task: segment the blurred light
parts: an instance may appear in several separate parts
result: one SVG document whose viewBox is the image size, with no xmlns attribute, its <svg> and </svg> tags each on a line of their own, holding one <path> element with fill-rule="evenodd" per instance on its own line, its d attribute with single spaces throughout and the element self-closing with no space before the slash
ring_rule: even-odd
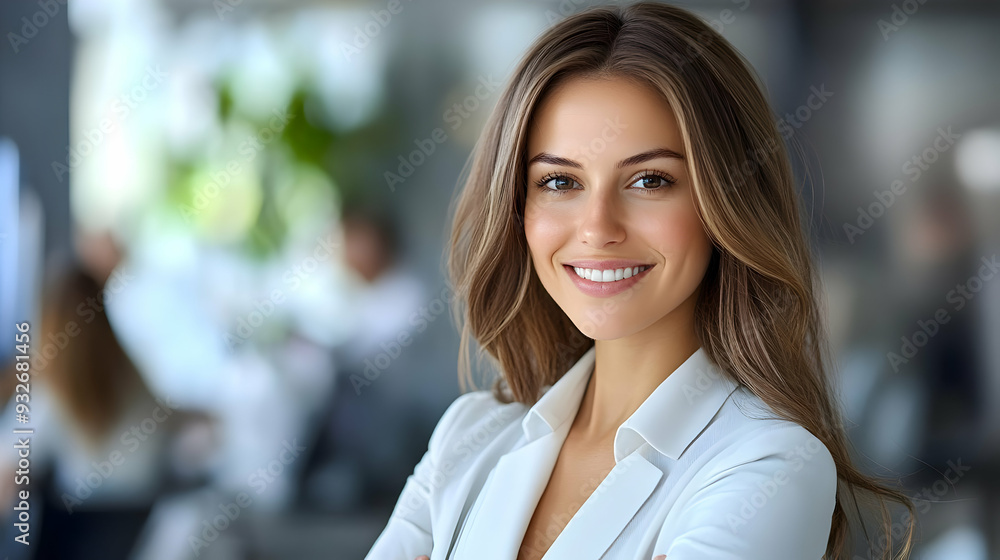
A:
<svg viewBox="0 0 1000 560">
<path fill-rule="evenodd" d="M 275 190 L 276 206 L 284 221 L 288 225 L 290 238 L 309 244 L 313 242 L 313 238 L 329 227 L 330 219 L 338 213 L 339 205 L 337 198 L 338 188 L 323 170 L 307 164 L 289 162 L 279 167 L 276 172 L 277 178 Z"/>
<path fill-rule="evenodd" d="M 69 180 L 71 210 L 75 219 L 86 229 L 123 230 L 163 188 L 165 174 L 162 170 L 163 148 L 161 135 L 149 131 L 164 129 L 165 111 L 160 111 L 172 78 L 170 66 L 158 55 L 170 47 L 168 34 L 171 23 L 159 2 L 138 2 L 134 0 L 115 0 L 111 2 L 71 3 L 70 20 L 81 44 L 75 49 L 75 61 L 71 85 L 70 142 L 66 154 L 54 162 L 67 166 L 71 172 L 59 171 L 60 181 Z"/>
<path fill-rule="evenodd" d="M 375 116 L 379 109 L 384 93 L 383 69 L 386 64 L 392 33 L 387 33 L 362 41 L 359 37 L 360 29 L 370 22 L 371 14 L 361 9 L 348 9 L 337 8 L 328 10 L 302 10 L 296 13 L 286 31 L 286 38 L 283 42 L 290 60 L 298 60 L 323 102 L 330 127 L 346 131 L 363 125 Z"/>
<path fill-rule="evenodd" d="M 167 117 L 163 125 L 165 139 L 171 153 L 179 158 L 194 159 L 205 151 L 213 138 L 221 128 L 219 117 L 217 94 L 210 82 L 211 77 L 190 58 L 179 57 L 170 71 L 172 80 L 166 85 L 167 93 L 165 101 L 164 113 Z"/>
<path fill-rule="evenodd" d="M 225 138 L 217 154 L 212 155 L 188 179 L 187 189 L 190 194 L 193 209 L 189 216 L 205 235 L 217 242 L 233 242 L 245 237 L 258 218 L 264 202 L 264 189 L 262 183 L 262 171 L 264 164 L 255 151 L 252 156 L 242 156 L 236 147 L 256 132 L 251 125 L 241 122 L 235 122 L 226 126 Z"/>
<path fill-rule="evenodd" d="M 236 37 L 238 58 L 233 61 L 231 92 L 235 107 L 251 118 L 266 120 L 275 108 L 287 107 L 295 85 L 295 78 L 290 67 L 283 60 L 277 44 L 285 38 L 276 41 L 271 30 L 261 22 L 253 21 L 240 29 Z"/>
<path fill-rule="evenodd" d="M 540 17 L 536 7 L 528 5 L 494 5 L 480 8 L 475 11 L 473 20 L 465 22 L 458 26 L 461 43 L 468 58 L 469 67 L 479 74 L 493 73 L 497 79 L 504 79 L 514 70 L 514 66 L 527 48 L 536 38 L 549 27 L 545 17 Z"/>
<path fill-rule="evenodd" d="M 984 192 L 1000 190 L 1000 129 L 980 129 L 966 133 L 956 146 L 956 166 L 958 175 L 964 184 L 971 189 Z"/>
<path fill-rule="evenodd" d="M 921 557 L 927 560 L 986 560 L 988 556 L 987 545 L 982 535 L 977 529 L 967 526 L 958 526 L 948 530 L 931 542 Z"/>
<path fill-rule="evenodd" d="M 18 229 L 19 223 L 18 215 L 19 201 L 19 153 L 16 144 L 8 138 L 0 137 L 0 318 L 3 322 L 0 326 L 0 334 L 4 335 L 5 340 L 10 340 L 14 336 L 15 310 L 18 299 L 17 288 Z M 8 344 L 9 348 L 0 349 L 0 358 L 5 358 L 13 348 Z"/>
</svg>

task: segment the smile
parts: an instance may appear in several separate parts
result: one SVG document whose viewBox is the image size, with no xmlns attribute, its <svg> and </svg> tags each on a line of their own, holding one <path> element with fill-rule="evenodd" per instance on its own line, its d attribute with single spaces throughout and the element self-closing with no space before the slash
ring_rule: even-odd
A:
<svg viewBox="0 0 1000 560">
<path fill-rule="evenodd" d="M 574 267 L 574 272 L 580 277 L 595 282 L 612 282 L 619 281 L 630 278 L 652 267 L 648 266 L 640 266 L 625 268 L 603 270 Z"/>
<path fill-rule="evenodd" d="M 629 289 L 636 285 L 640 279 L 646 277 L 654 265 L 644 265 L 614 269 L 592 269 L 563 265 L 569 277 L 579 290 L 588 296 L 604 298 L 613 296 Z"/>
</svg>

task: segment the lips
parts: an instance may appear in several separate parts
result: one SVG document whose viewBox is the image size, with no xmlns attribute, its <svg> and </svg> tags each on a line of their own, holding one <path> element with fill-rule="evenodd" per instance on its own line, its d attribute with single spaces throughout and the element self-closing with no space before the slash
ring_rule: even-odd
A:
<svg viewBox="0 0 1000 560">
<path fill-rule="evenodd" d="M 582 293 L 594 297 L 611 297 L 631 288 L 637 284 L 640 279 L 646 277 L 654 267 L 654 265 L 639 265 L 621 268 L 595 268 L 591 269 L 564 264 L 563 266 L 571 280 Z M 591 277 L 596 278 L 600 273 L 600 280 L 592 280 Z M 630 275 L 625 277 L 626 272 Z"/>
</svg>

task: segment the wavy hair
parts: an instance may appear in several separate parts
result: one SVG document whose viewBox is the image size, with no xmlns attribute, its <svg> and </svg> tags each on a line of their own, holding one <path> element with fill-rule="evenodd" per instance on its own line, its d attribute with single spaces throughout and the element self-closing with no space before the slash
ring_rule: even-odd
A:
<svg viewBox="0 0 1000 560">
<path fill-rule="evenodd" d="M 747 61 L 718 33 L 690 12 L 668 5 L 643 2 L 627 6 L 593 8 L 562 20 L 538 38 L 523 57 L 500 96 L 465 170 L 464 184 L 454 201 L 447 269 L 455 294 L 453 313 L 460 332 L 459 372 L 461 385 L 474 387 L 469 356 L 473 338 L 499 373 L 491 389 L 498 402 L 535 403 L 543 386 L 555 383 L 592 345 L 546 292 L 533 269 L 524 230 L 526 187 L 526 139 L 533 112 L 545 94 L 570 77 L 599 77 L 637 80 L 659 92 L 674 112 L 683 137 L 699 215 L 714 247 L 696 306 L 696 331 L 704 350 L 721 369 L 764 401 L 778 416 L 801 425 L 823 442 L 835 461 L 838 479 L 836 503 L 825 558 L 850 558 L 850 529 L 857 521 L 871 546 L 862 511 L 880 511 L 884 542 L 873 547 L 885 558 L 893 558 L 892 537 L 895 533 L 887 502 L 902 504 L 909 512 L 900 559 L 910 555 L 915 523 L 913 502 L 887 480 L 868 476 L 854 466 L 840 412 L 825 364 L 830 352 L 817 296 L 820 290 L 786 147 L 758 78 Z"/>
</svg>

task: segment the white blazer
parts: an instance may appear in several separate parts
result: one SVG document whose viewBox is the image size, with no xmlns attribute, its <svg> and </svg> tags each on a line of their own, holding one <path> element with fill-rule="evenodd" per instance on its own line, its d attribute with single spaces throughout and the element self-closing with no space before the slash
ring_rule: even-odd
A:
<svg viewBox="0 0 1000 560">
<path fill-rule="evenodd" d="M 627 559 L 648 560 L 662 553 L 670 560 L 814 560 L 823 557 L 829 535 L 837 485 L 835 464 L 827 448 L 801 425 L 777 418 L 761 400 L 723 374 L 701 347 L 657 387 L 643 403 L 617 430 L 614 442 L 615 467 L 596 488 L 581 489 L 582 506 L 570 519 L 553 519 L 556 529 L 567 523 L 544 556 L 545 560 Z M 578 409 L 596 360 L 593 346 L 531 408 L 519 403 L 499 404 L 486 389 L 461 395 L 450 405 L 432 433 L 427 451 L 407 480 L 390 519 L 365 560 L 413 560 L 424 553 L 434 560 L 513 560 Z"/>
</svg>

